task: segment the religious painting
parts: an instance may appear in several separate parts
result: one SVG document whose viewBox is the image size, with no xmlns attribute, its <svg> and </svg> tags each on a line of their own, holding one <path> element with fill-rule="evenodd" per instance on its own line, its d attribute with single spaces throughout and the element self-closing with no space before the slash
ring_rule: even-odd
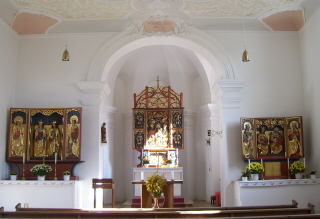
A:
<svg viewBox="0 0 320 219">
<path fill-rule="evenodd" d="M 145 111 L 143 110 L 134 110 L 134 129 L 144 129 L 145 119 Z"/>
<path fill-rule="evenodd" d="M 63 130 L 64 122 L 63 124 L 64 108 L 55 108 L 51 109 L 47 108 L 45 109 L 30 109 L 30 143 L 29 154 L 28 158 L 31 160 L 37 160 L 41 158 L 46 157 L 54 159 L 57 153 L 58 159 L 61 159 L 63 152 L 62 146 L 63 138 Z"/>
<path fill-rule="evenodd" d="M 29 109 L 19 108 L 12 108 L 11 107 L 10 112 L 9 135 L 8 141 L 7 154 L 7 160 L 9 161 L 13 161 L 17 159 L 22 160 L 24 155 L 26 155 L 27 145 L 28 140 L 29 116 Z"/>
<path fill-rule="evenodd" d="M 304 149 L 302 127 L 302 117 L 289 117 L 291 118 L 286 118 L 286 124 L 287 132 L 286 139 L 288 143 L 287 146 L 287 157 L 289 158 L 298 159 L 302 157 L 304 157 Z"/>
<path fill-rule="evenodd" d="M 139 149 L 143 149 L 144 147 L 145 137 L 144 130 L 134 130 L 133 139 L 134 137 L 134 148 Z"/>
<path fill-rule="evenodd" d="M 254 131 L 255 127 L 254 123 L 254 119 L 246 118 L 241 118 L 241 126 L 242 146 L 242 157 L 245 159 L 252 159 L 256 158 L 256 148 L 254 142 L 255 137 L 254 136 Z"/>
<path fill-rule="evenodd" d="M 79 159 L 80 157 L 81 141 L 81 121 L 82 109 L 80 108 L 70 108 L 66 109 L 66 128 L 65 147 L 65 151 L 66 159 Z"/>
</svg>

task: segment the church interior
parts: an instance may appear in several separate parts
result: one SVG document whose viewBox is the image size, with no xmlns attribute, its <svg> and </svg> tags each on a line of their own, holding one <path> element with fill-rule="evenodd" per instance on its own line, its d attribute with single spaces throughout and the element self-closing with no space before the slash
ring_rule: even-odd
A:
<svg viewBox="0 0 320 219">
<path fill-rule="evenodd" d="M 312 204 L 316 214 L 320 214 L 320 178 L 311 179 L 311 171 L 320 170 L 319 158 L 320 102 L 316 95 L 320 89 L 316 84 L 319 79 L 320 0 L 250 0 L 246 1 L 232 0 L 43 0 L 0 0 L 0 102 L 0 189 L 1 193 L 0 206 L 6 211 L 15 211 L 18 203 L 27 208 L 93 208 L 94 204 L 101 208 L 112 205 L 112 200 L 126 208 L 151 207 L 142 201 L 143 183 L 155 172 L 163 174 L 169 181 L 173 199 L 166 197 L 164 206 L 187 207 L 200 202 L 211 207 L 212 201 L 222 207 L 246 206 L 282 205 L 297 201 L 302 209 Z M 262 164 L 265 170 L 257 181 L 242 181 L 242 173 L 246 166 L 255 162 Z M 36 164 L 48 164 L 52 169 L 44 181 L 38 181 L 32 170 Z M 94 191 L 92 179 L 113 179 L 114 188 Z M 304 164 L 303 180 L 296 179 L 289 168 L 296 160 Z M 17 180 L 9 179 L 12 172 L 17 172 Z M 283 136 L 283 142 L 274 140 L 279 133 Z M 70 180 L 64 180 L 65 171 L 70 173 Z"/>
</svg>

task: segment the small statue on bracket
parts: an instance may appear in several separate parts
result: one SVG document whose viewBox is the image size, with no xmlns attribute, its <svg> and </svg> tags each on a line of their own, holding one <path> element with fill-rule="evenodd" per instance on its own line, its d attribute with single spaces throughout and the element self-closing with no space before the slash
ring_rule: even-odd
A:
<svg viewBox="0 0 320 219">
<path fill-rule="evenodd" d="M 101 143 L 107 143 L 106 134 L 106 123 L 104 122 L 101 127 Z"/>
</svg>

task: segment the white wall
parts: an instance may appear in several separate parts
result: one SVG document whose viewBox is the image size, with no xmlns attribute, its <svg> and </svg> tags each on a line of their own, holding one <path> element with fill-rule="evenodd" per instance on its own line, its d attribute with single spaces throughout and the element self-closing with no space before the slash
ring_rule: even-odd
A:
<svg viewBox="0 0 320 219">
<path fill-rule="evenodd" d="M 0 82 L 0 125 L 0 155 L 0 179 L 9 179 L 9 169 L 5 159 L 7 140 L 8 133 L 7 130 L 9 118 L 8 119 L 9 112 L 9 108 L 14 106 L 15 100 L 16 76 L 17 66 L 18 44 L 18 37 L 2 19 L 0 19 L 0 67 L 1 65 L 0 72 L 1 79 Z"/>
<path fill-rule="evenodd" d="M 302 79 L 300 59 L 299 40 L 297 33 L 269 32 L 250 32 L 246 34 L 248 44 L 247 49 L 251 57 L 251 63 L 242 63 L 241 58 L 243 50 L 243 34 L 239 32 L 210 32 L 224 47 L 239 78 L 248 81 L 242 93 L 242 101 L 239 109 L 224 109 L 223 115 L 224 121 L 223 125 L 224 135 L 223 141 L 224 146 L 219 153 L 222 157 L 222 188 L 224 205 L 233 205 L 233 194 L 231 186 L 231 182 L 238 179 L 245 164 L 241 159 L 240 128 L 240 117 L 267 117 L 304 115 Z M 99 170 L 91 172 L 101 164 L 95 161 L 101 151 L 99 141 L 100 117 L 95 115 L 97 109 L 90 110 L 79 101 L 85 97 L 76 86 L 77 82 L 86 80 L 91 61 L 98 50 L 108 39 L 113 34 L 83 35 L 78 34 L 69 36 L 68 47 L 70 58 L 70 62 L 62 62 L 61 57 L 65 44 L 65 36 L 40 36 L 20 37 L 19 56 L 16 95 L 16 107 L 59 107 L 82 106 L 86 109 L 83 119 L 84 123 L 82 132 L 84 141 L 82 146 L 85 153 L 82 157 L 85 163 L 76 166 L 76 174 L 86 180 L 84 201 L 90 197 L 84 207 L 91 207 L 92 190 L 89 182 L 95 174 L 100 174 Z M 116 139 L 123 138 L 123 134 L 118 132 L 123 127 L 115 126 L 115 143 L 107 147 L 120 147 L 113 152 L 119 157 L 121 149 L 125 150 L 125 157 L 121 159 L 114 159 L 113 170 L 126 171 L 117 169 L 119 163 L 121 168 L 123 159 L 130 159 L 125 161 L 133 166 L 133 160 L 137 157 L 126 140 L 117 142 Z M 201 195 L 198 199 L 204 199 L 209 196 L 204 186 L 195 181 L 194 190 Z M 205 154 L 203 135 L 195 135 L 195 147 Z M 190 106 L 195 109 L 202 106 L 203 100 L 199 101 L 190 94 L 187 98 Z M 116 100 L 113 106 L 119 108 L 119 113 L 128 110 L 127 102 Z M 127 88 L 128 82 L 118 80 L 117 84 L 110 84 L 109 87 Z M 130 181 L 126 180 L 126 196 L 133 193 L 129 190 L 133 188 Z M 131 88 L 140 86 L 129 84 L 128 92 L 132 92 Z M 176 83 L 179 77 L 175 76 L 171 79 Z M 128 97 L 133 93 L 120 95 Z M 116 198 L 124 198 L 123 193 Z M 213 168 L 219 168 L 215 162 Z M 116 122 L 121 119 L 116 115 Z M 190 87 L 183 88 L 187 90 L 191 91 Z M 1 141 L 6 142 L 4 135 Z M 198 155 L 199 159 L 206 157 Z M 194 188 L 191 184 L 187 188 Z M 204 177 L 200 173 L 199 178 Z M 11 50 L 15 49 L 13 44 Z M 142 88 L 147 85 L 143 83 Z M 194 161 L 196 166 L 198 161 Z M 191 83 L 185 83 L 186 86 Z"/>
<path fill-rule="evenodd" d="M 305 130 L 304 134 L 306 145 L 306 158 L 307 166 L 308 170 L 312 169 L 316 169 L 320 172 L 320 165 L 319 161 L 320 153 L 319 146 L 320 138 L 318 130 L 320 129 L 320 111 L 319 113 L 320 105 L 320 98 L 317 96 L 320 92 L 319 82 L 320 78 L 320 72 L 319 74 L 320 64 L 319 60 L 320 54 L 320 45 L 319 41 L 320 37 L 320 11 L 318 10 L 315 14 L 301 30 L 299 34 L 300 34 L 300 40 L 302 63 L 302 69 L 304 77 L 302 82 L 304 86 L 304 102 L 301 104 L 305 106 L 304 126 Z"/>
</svg>

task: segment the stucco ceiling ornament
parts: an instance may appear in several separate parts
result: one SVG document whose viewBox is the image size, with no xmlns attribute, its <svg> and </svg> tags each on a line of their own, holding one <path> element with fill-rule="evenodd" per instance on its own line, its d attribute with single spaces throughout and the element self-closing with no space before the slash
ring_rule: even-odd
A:
<svg viewBox="0 0 320 219">
<path fill-rule="evenodd" d="M 132 32 L 135 32 L 140 34 L 143 36 L 168 36 L 177 35 L 182 33 L 186 33 L 188 28 L 191 28 L 193 25 L 189 22 L 178 18 L 174 18 L 169 15 L 162 12 L 162 11 L 158 9 L 152 14 L 148 15 L 141 19 L 138 19 L 127 25 L 127 29 L 131 29 Z"/>
</svg>

